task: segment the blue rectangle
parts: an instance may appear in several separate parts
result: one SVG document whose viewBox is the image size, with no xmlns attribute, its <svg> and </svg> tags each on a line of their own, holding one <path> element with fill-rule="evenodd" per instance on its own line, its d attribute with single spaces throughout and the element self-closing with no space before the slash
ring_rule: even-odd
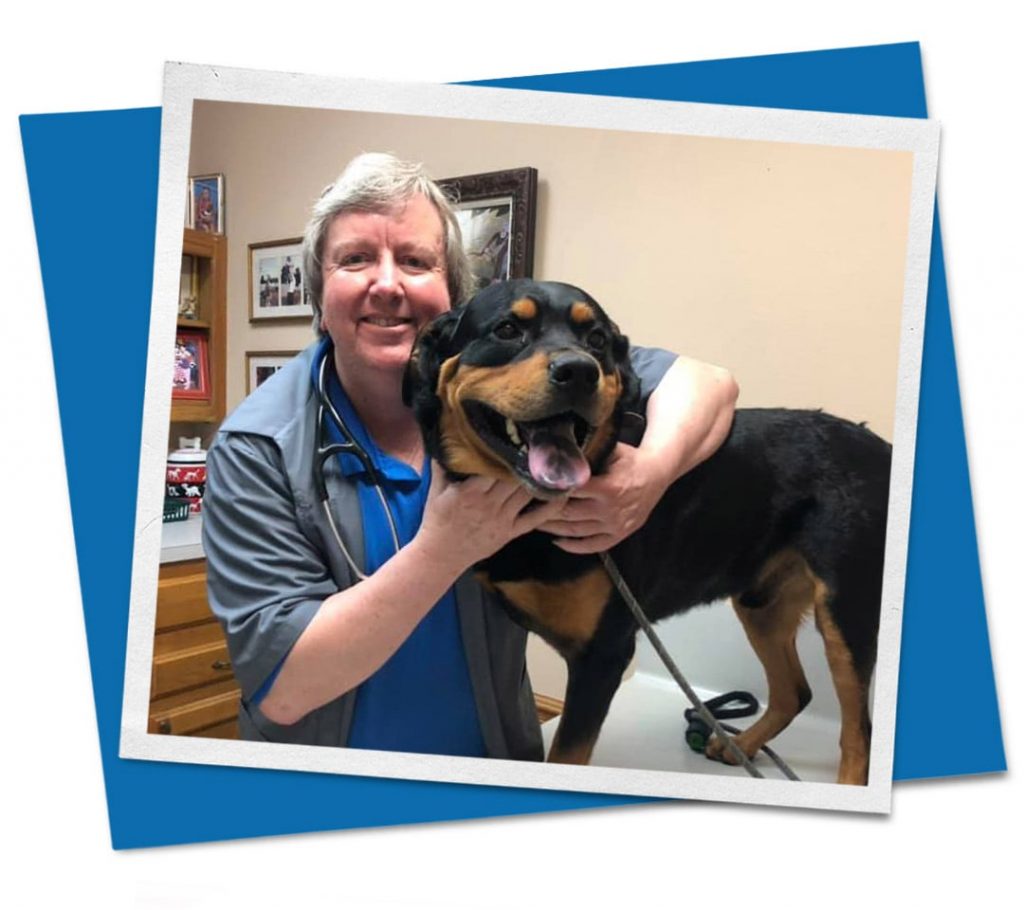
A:
<svg viewBox="0 0 1024 910">
<path fill-rule="evenodd" d="M 124 666 L 154 246 L 160 124 L 159 108 L 121 111 L 21 117 L 21 129 L 48 314 L 113 845 L 122 848 L 299 832 L 541 812 L 643 802 L 630 797 L 123 760 L 117 758 Z M 936 220 L 928 298 L 897 720 L 895 778 L 908 779 L 1004 770 L 1005 763 L 984 610 L 939 228 Z M 927 116 L 918 45 L 894 45 L 490 81 L 480 84 L 608 95 L 914 117 Z M 118 350 L 120 383 L 108 385 L 109 444 L 100 450 L 90 445 L 94 412 L 91 389 L 78 379 L 95 369 L 95 349 L 79 342 L 94 331 L 94 313 L 112 311 L 119 317 L 104 323 L 106 347 Z M 94 216 L 116 200 L 118 207 L 117 281 L 83 282 L 95 269 L 93 245 L 64 240 L 92 233 Z M 944 723 L 969 715 L 971 735 L 940 738 Z M 95 510 L 90 478 L 106 477 L 102 510 Z M 949 666 L 957 667 L 957 687 L 948 686 Z M 146 809 L 159 792 L 160 814 Z M 115 194 L 103 175 L 118 174 Z"/>
</svg>

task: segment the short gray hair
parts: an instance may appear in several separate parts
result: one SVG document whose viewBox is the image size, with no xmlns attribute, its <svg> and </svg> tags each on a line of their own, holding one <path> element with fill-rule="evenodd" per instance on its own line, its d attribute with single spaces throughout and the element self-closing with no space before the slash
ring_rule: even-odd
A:
<svg viewBox="0 0 1024 910">
<path fill-rule="evenodd" d="M 335 182 L 325 189 L 315 204 L 304 234 L 302 255 L 308 293 L 314 311 L 313 326 L 318 335 L 325 334 L 321 325 L 323 288 L 322 265 L 323 246 L 331 224 L 338 215 L 348 212 L 384 213 L 396 209 L 418 194 L 422 194 L 433 204 L 441 219 L 448 290 L 452 308 L 462 304 L 474 291 L 474 282 L 452 199 L 429 177 L 421 164 L 401 160 L 388 153 L 365 153 L 353 158 Z"/>
</svg>

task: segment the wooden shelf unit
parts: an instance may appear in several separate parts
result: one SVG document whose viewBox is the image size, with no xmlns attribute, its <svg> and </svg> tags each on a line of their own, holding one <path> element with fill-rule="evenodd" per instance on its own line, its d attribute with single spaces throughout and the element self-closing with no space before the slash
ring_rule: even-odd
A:
<svg viewBox="0 0 1024 910">
<path fill-rule="evenodd" d="M 226 397 L 226 318 L 227 244 L 225 235 L 201 232 L 185 228 L 182 257 L 193 257 L 198 271 L 198 310 L 196 319 L 178 318 L 177 325 L 178 330 L 198 332 L 206 336 L 209 361 L 209 376 L 211 396 L 208 400 L 192 400 L 172 398 L 171 422 L 219 423 L 225 415 Z"/>
</svg>

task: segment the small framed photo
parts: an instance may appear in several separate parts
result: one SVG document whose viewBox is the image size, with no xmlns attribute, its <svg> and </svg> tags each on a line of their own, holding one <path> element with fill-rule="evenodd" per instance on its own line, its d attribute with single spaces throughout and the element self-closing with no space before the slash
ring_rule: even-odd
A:
<svg viewBox="0 0 1024 910">
<path fill-rule="evenodd" d="M 204 333 L 196 331 L 180 331 L 176 334 L 172 388 L 172 398 L 187 400 L 209 400 L 211 396 L 209 364 L 208 339 Z"/>
<path fill-rule="evenodd" d="M 189 177 L 189 227 L 195 230 L 212 233 L 224 233 L 224 177 L 220 174 Z"/>
<path fill-rule="evenodd" d="M 200 316 L 200 265 L 195 256 L 187 255 L 181 255 L 181 269 L 179 289 L 178 320 L 197 320 Z"/>
<path fill-rule="evenodd" d="M 537 169 L 530 167 L 449 178 L 437 181 L 455 202 L 464 243 L 479 290 L 493 283 L 511 278 L 532 277 L 537 193 Z"/>
<path fill-rule="evenodd" d="M 301 237 L 283 240 L 249 244 L 249 317 L 251 322 L 286 319 L 312 319 L 313 310 L 309 300 L 306 278 L 302 270 L 302 246 Z"/>
<path fill-rule="evenodd" d="M 246 395 L 251 394 L 255 389 L 281 369 L 300 352 L 296 350 L 290 351 L 264 351 L 246 352 Z"/>
</svg>

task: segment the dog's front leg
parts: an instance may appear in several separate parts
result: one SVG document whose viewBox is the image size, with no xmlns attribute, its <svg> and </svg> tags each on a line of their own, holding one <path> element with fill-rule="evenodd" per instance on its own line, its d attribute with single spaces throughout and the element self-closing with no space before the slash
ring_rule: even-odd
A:
<svg viewBox="0 0 1024 910">
<path fill-rule="evenodd" d="M 588 764 L 613 697 L 621 682 L 622 675 L 632 657 L 635 646 L 635 637 L 629 636 L 612 649 L 590 647 L 579 655 L 568 659 L 568 680 L 564 710 L 548 756 L 549 763 Z"/>
</svg>

